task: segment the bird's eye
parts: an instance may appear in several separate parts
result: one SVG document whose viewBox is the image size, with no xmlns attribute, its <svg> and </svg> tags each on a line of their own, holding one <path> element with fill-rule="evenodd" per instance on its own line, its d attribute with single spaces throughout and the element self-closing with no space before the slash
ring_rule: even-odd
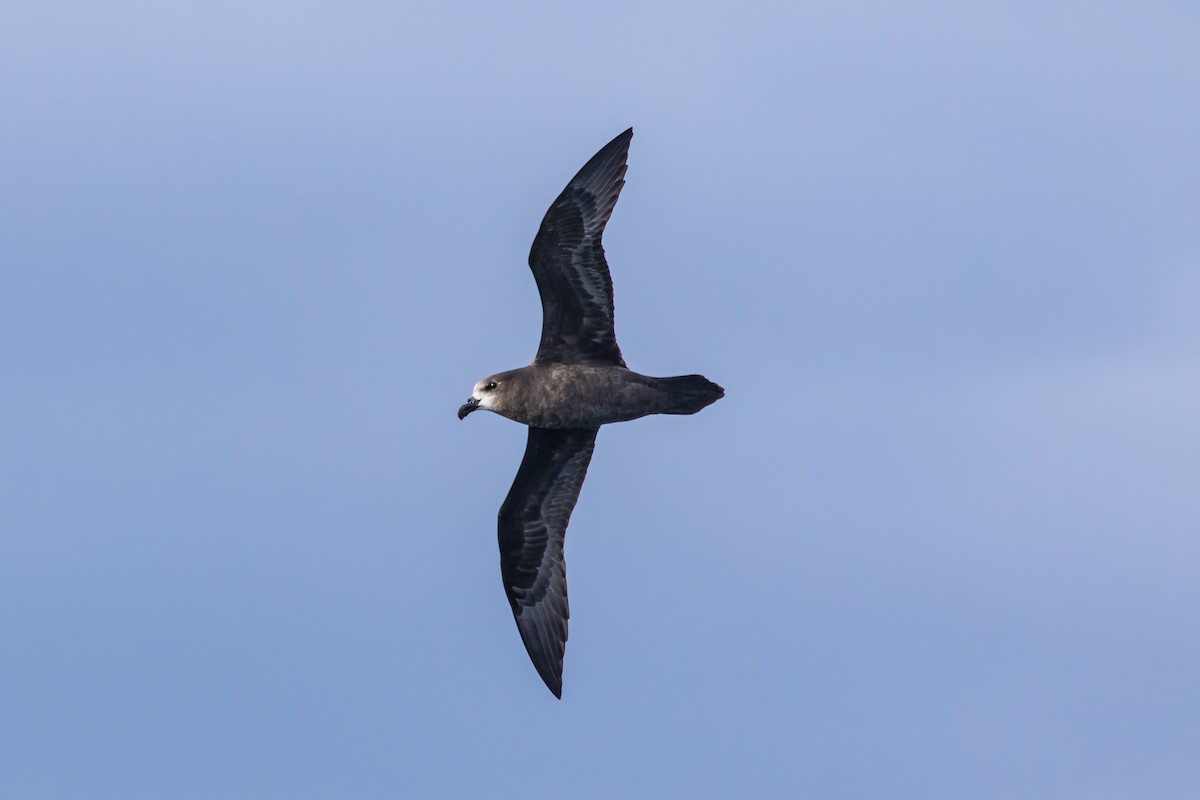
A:
<svg viewBox="0 0 1200 800">
<path fill-rule="evenodd" d="M 490 382 L 485 385 L 484 390 L 487 391 L 494 390 L 497 386 L 497 382 Z"/>
</svg>

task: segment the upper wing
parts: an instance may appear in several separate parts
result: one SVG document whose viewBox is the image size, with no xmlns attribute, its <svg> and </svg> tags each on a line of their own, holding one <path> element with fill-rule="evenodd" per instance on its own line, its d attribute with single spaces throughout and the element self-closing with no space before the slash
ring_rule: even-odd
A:
<svg viewBox="0 0 1200 800">
<path fill-rule="evenodd" d="M 556 697 L 561 697 L 561 678 L 569 615 L 563 547 L 566 527 L 575 504 L 593 451 L 597 429 L 545 429 L 530 427 L 526 451 L 511 489 L 499 512 L 499 542 L 502 578 L 522 639 L 539 674 Z"/>
<path fill-rule="evenodd" d="M 615 338 L 612 283 L 601 242 L 601 237 L 624 183 L 627 153 L 632 134 L 632 127 L 619 135 L 592 157 L 570 182 L 547 211 L 531 249 L 529 263 L 537 283 L 543 308 L 543 329 L 535 363 L 581 363 L 625 366 Z"/>
</svg>

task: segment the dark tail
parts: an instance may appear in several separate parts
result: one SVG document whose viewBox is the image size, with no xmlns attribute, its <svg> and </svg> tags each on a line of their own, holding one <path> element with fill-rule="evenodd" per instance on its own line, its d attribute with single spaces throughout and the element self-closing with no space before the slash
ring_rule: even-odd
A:
<svg viewBox="0 0 1200 800">
<path fill-rule="evenodd" d="M 657 384 L 667 391 L 666 407 L 659 413 L 672 414 L 694 414 L 724 396 L 723 388 L 700 375 L 690 375 L 677 377 L 659 378 Z"/>
</svg>

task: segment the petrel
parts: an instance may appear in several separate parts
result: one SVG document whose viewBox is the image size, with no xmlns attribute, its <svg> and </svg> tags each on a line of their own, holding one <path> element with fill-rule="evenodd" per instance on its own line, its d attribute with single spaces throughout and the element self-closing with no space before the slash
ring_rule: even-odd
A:
<svg viewBox="0 0 1200 800">
<path fill-rule="evenodd" d="M 600 239 L 624 184 L 627 157 L 632 127 L 614 138 L 586 163 L 548 209 L 533 244 L 528 260 L 539 290 L 544 315 L 539 349 L 531 365 L 493 375 L 477 382 L 468 401 L 457 410 L 460 420 L 478 409 L 488 410 L 528 426 L 527 447 L 517 475 L 497 517 L 502 581 L 522 639 L 533 664 L 551 692 L 561 699 L 563 662 L 569 618 L 563 549 L 565 532 L 589 464 L 600 425 L 656 414 L 693 414 L 724 396 L 723 388 L 699 375 L 655 378 L 628 369 L 615 339 L 612 283 Z"/>
</svg>

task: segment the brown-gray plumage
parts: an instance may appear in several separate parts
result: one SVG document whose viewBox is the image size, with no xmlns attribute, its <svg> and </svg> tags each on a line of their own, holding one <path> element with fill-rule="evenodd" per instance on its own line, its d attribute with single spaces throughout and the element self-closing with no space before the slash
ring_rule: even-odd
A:
<svg viewBox="0 0 1200 800">
<path fill-rule="evenodd" d="M 513 484 L 499 512 L 498 530 L 502 579 L 522 640 L 540 676 L 556 697 L 561 697 L 561 678 L 569 615 L 563 549 L 566 528 L 588 468 L 599 426 L 654 414 L 693 414 L 724 396 L 723 388 L 698 375 L 654 379 L 627 369 L 615 338 L 612 283 L 600 240 L 624 183 L 627 153 L 633 130 L 629 128 L 600 150 L 573 178 L 547 211 L 528 257 L 543 305 L 543 328 L 538 352 L 530 366 L 496 374 L 478 382 L 458 413 L 460 420 L 477 409 L 489 410 L 529 426 L 527 449 Z"/>
</svg>

